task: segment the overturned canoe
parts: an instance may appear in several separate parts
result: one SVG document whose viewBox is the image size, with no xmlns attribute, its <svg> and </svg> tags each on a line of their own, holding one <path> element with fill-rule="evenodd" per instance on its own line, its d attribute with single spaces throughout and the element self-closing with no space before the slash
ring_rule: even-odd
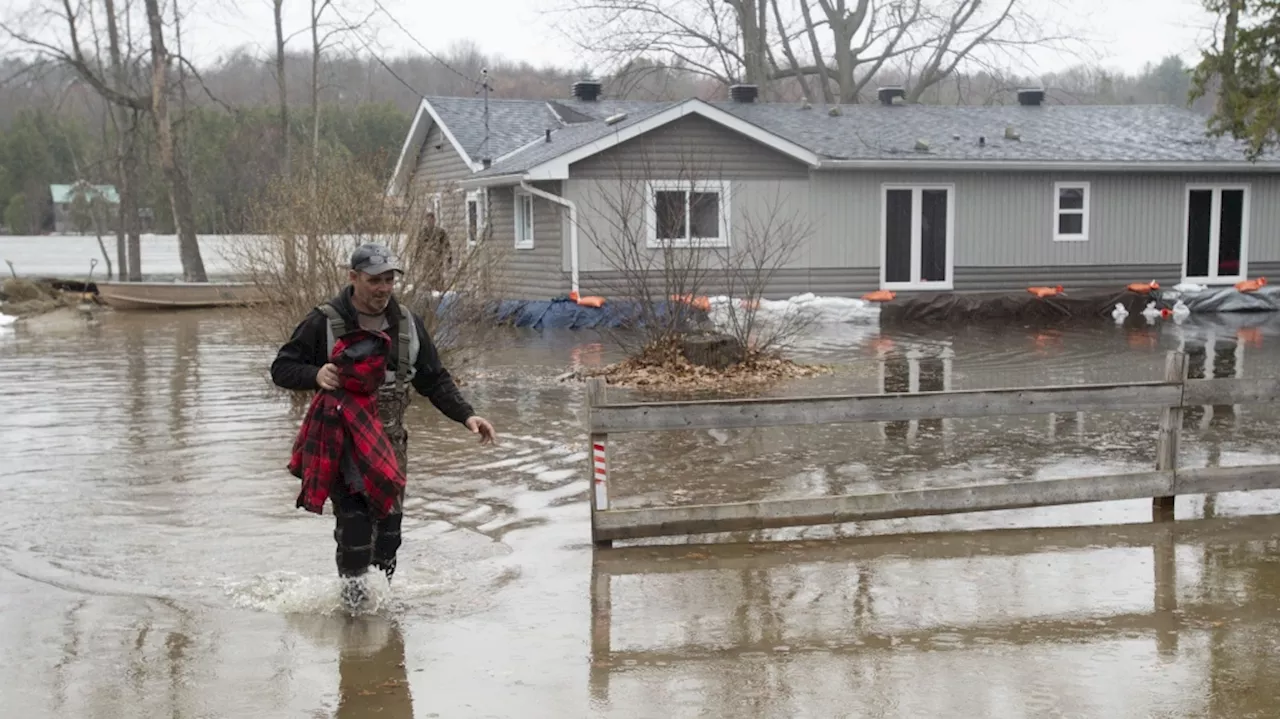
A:
<svg viewBox="0 0 1280 719">
<path fill-rule="evenodd" d="M 176 282 L 97 282 L 98 297 L 111 308 L 123 310 L 174 309 L 224 307 L 262 304 L 268 300 L 253 283 L 198 283 Z"/>
</svg>

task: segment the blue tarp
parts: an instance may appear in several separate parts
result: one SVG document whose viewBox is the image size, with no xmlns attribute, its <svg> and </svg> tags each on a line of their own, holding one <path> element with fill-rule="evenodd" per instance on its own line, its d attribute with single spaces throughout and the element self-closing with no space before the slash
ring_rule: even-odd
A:
<svg viewBox="0 0 1280 719">
<path fill-rule="evenodd" d="M 501 300 L 492 310 L 497 321 L 517 327 L 536 329 L 613 329 L 639 326 L 644 323 L 640 305 L 634 302 L 607 301 L 601 308 L 582 306 L 566 297 L 547 300 Z M 655 309 L 655 314 L 661 318 L 666 311 L 669 303 L 661 303 Z M 694 311 L 694 319 L 701 317 L 705 313 Z"/>
<path fill-rule="evenodd" d="M 640 311 L 637 303 L 609 301 L 599 308 L 582 306 L 566 298 L 551 300 L 505 300 L 499 303 L 495 313 L 497 321 L 518 327 L 536 329 L 611 329 L 640 325 Z"/>
</svg>

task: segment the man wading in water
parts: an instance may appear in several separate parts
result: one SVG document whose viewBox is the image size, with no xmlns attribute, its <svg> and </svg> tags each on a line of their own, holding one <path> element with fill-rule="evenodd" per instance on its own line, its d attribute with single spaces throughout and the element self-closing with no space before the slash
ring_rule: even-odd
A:
<svg viewBox="0 0 1280 719">
<path fill-rule="evenodd" d="M 409 384 L 448 417 L 468 427 L 485 445 L 495 441 L 495 430 L 488 421 L 474 413 L 441 361 L 421 317 L 399 304 L 392 295 L 395 276 L 403 271 L 398 260 L 385 246 L 371 243 L 357 247 L 351 258 L 348 288 L 310 312 L 296 327 L 290 340 L 282 346 L 270 369 L 274 384 L 290 390 L 336 390 L 339 386 L 339 369 L 329 361 L 336 339 L 357 328 L 385 332 L 391 339 L 385 380 L 377 393 L 377 413 L 402 471 L 407 474 L 407 432 L 402 421 L 410 399 Z M 339 575 L 350 580 L 364 576 L 370 564 L 383 570 L 389 582 L 396 568 L 396 553 L 400 545 L 403 493 L 396 499 L 389 515 L 379 521 L 371 511 L 364 495 L 364 482 L 349 454 L 344 451 L 341 462 L 341 481 L 335 481 L 329 490 L 335 516 L 336 559 Z M 367 591 L 362 581 L 344 582 L 344 599 L 351 607 L 360 604 Z"/>
</svg>

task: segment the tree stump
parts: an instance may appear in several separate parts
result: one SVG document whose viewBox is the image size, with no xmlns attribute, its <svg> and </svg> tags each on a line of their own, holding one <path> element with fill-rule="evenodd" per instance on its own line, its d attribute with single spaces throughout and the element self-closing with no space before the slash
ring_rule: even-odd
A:
<svg viewBox="0 0 1280 719">
<path fill-rule="evenodd" d="M 681 349 L 683 357 L 692 364 L 717 369 L 724 369 L 741 360 L 743 353 L 743 346 L 734 336 L 722 334 L 707 334 L 682 338 Z"/>
</svg>

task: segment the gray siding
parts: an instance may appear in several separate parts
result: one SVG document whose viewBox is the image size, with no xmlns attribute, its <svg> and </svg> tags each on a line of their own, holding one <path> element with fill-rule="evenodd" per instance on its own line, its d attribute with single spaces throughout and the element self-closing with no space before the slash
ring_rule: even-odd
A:
<svg viewBox="0 0 1280 719">
<path fill-rule="evenodd" d="M 808 182 L 804 180 L 731 180 L 727 182 L 730 224 L 729 251 L 769 246 L 794 248 L 785 266 L 798 269 L 812 267 L 811 251 L 818 226 L 811 213 Z M 620 271 L 626 245 L 634 241 L 644 248 L 649 229 L 643 213 L 648 201 L 646 180 L 640 179 L 574 180 L 566 181 L 565 196 L 578 206 L 579 264 L 582 271 Z M 566 272 L 571 268 L 569 247 L 566 241 L 562 267 Z M 704 255 L 722 254 L 724 250 L 702 250 Z M 654 175 L 653 180 L 676 179 Z"/>
<path fill-rule="evenodd" d="M 1163 287 L 1170 287 L 1181 280 L 1181 266 L 1169 264 L 1130 264 L 1126 265 L 1070 265 L 1055 267 L 956 267 L 954 289 L 958 292 L 983 291 L 1008 291 L 1022 293 L 1028 286 L 1055 286 L 1059 284 L 1072 289 L 1094 288 L 1119 290 L 1131 283 L 1155 280 Z"/>
<path fill-rule="evenodd" d="M 815 266 L 878 266 L 881 249 L 880 215 L 882 186 L 887 183 L 953 184 L 955 206 L 954 261 L 958 278 L 963 268 L 1152 265 L 1176 265 L 1180 276 L 1184 247 L 1187 184 L 1250 184 L 1249 262 L 1280 260 L 1280 178 L 1259 176 L 1224 176 L 1014 173 L 823 172 L 814 174 L 814 218 L 821 228 L 811 255 Z M 1053 240 L 1054 184 L 1060 181 L 1089 181 L 1091 198 L 1089 240 L 1082 242 L 1057 242 Z"/>
<path fill-rule="evenodd" d="M 841 268 L 818 270 L 803 268 L 792 268 L 776 271 L 766 284 L 762 295 L 767 299 L 784 299 L 808 292 L 826 296 L 857 297 L 878 287 L 879 277 L 877 268 Z M 582 274 L 580 280 L 583 296 L 596 295 L 617 297 L 630 294 L 633 286 L 619 271 L 597 271 Z M 724 294 L 727 284 L 722 277 L 709 272 L 698 285 L 700 293 L 706 295 Z M 650 292 L 659 297 L 664 289 L 663 273 L 651 273 L 649 279 Z"/>
<path fill-rule="evenodd" d="M 699 116 L 687 116 L 570 166 L 570 177 L 577 178 L 662 177 L 670 179 L 687 179 L 692 176 L 701 179 L 808 179 L 808 169 L 806 165 Z"/>
<path fill-rule="evenodd" d="M 433 125 L 427 132 L 424 142 L 418 150 L 409 184 L 409 191 L 415 213 L 424 212 L 429 205 L 431 195 L 440 193 L 440 211 L 437 217 L 438 224 L 447 231 L 455 248 L 463 246 L 466 234 L 465 223 L 465 193 L 458 190 L 454 183 L 472 174 L 471 170 L 437 126 Z"/>
<path fill-rule="evenodd" d="M 534 245 L 532 249 L 515 249 L 514 199 L 517 188 L 489 188 L 490 206 L 490 226 L 486 241 L 494 243 L 503 255 L 503 288 L 501 294 L 506 297 L 528 299 L 548 299 L 552 297 L 567 295 L 571 288 L 568 276 L 562 269 L 562 235 L 565 230 L 567 210 L 541 197 L 533 197 L 534 223 Z M 560 182 L 531 183 L 533 187 L 554 194 L 560 194 Z"/>
</svg>

